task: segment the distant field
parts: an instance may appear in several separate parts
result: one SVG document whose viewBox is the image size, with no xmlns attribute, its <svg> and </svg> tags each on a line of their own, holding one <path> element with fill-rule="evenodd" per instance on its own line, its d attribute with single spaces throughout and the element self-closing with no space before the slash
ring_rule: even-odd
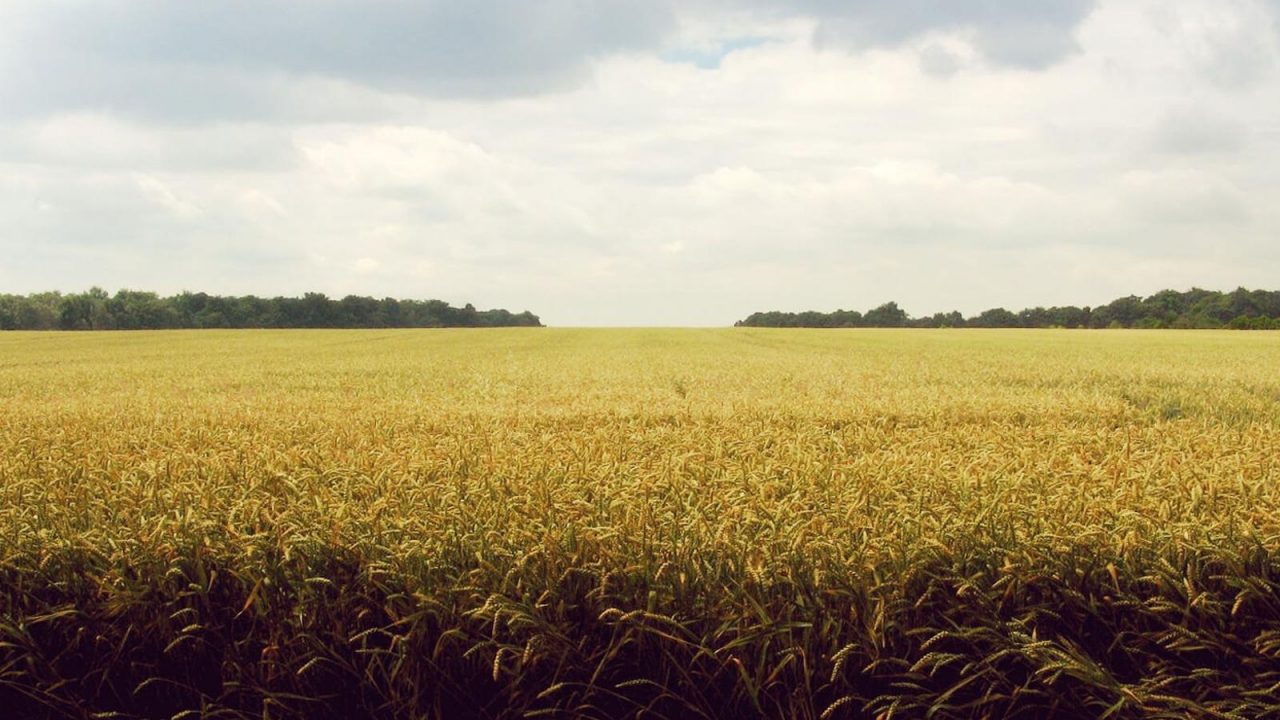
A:
<svg viewBox="0 0 1280 720">
<path fill-rule="evenodd" d="M 0 704 L 33 716 L 330 717 L 874 717 L 1259 717 L 1280 714 L 1280 333 L 1010 330 L 742 330 L 586 330 L 202 331 L 0 334 Z"/>
</svg>

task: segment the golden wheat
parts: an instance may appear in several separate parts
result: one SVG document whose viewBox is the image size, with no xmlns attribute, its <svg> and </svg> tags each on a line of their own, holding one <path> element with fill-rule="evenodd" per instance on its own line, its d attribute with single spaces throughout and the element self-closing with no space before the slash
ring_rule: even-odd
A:
<svg viewBox="0 0 1280 720">
<path fill-rule="evenodd" d="M 1196 713 L 1256 716 L 1280 710 L 1280 335 L 1215 332 L 634 330 L 518 330 L 470 331 L 221 331 L 0 335 L 0 691 L 33 713 L 142 715 L 491 717 L 543 712 L 563 716 L 982 717 L 1034 708 L 1050 715 L 1183 716 Z"/>
</svg>

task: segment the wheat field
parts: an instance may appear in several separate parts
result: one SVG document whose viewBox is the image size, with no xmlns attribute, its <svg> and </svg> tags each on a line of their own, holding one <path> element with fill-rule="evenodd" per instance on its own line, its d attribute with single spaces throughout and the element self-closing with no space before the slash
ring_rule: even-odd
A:
<svg viewBox="0 0 1280 720">
<path fill-rule="evenodd" d="M 733 718 L 1264 717 L 1280 711 L 1280 334 L 1156 331 L 510 329 L 397 331 L 202 331 L 0 334 L 0 702 L 28 717 L 460 717 Z"/>
</svg>

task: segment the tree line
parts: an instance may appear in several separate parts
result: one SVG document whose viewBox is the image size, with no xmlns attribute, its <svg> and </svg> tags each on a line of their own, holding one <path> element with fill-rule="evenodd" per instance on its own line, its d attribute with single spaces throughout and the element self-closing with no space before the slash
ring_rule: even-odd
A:
<svg viewBox="0 0 1280 720">
<path fill-rule="evenodd" d="M 831 328 L 876 327 L 1080 328 L 1193 328 L 1280 329 L 1280 291 L 1248 290 L 1240 288 L 1228 293 L 1194 288 L 1188 291 L 1164 290 L 1145 298 L 1135 295 L 1120 298 L 1099 307 L 1062 306 L 1029 308 L 1016 312 L 997 307 L 967 318 L 957 311 L 912 318 L 893 301 L 865 312 L 838 310 L 831 312 L 755 312 L 734 326 Z"/>
<path fill-rule="evenodd" d="M 459 308 L 440 300 L 408 300 L 354 296 L 332 299 L 321 293 L 307 293 L 300 297 L 222 296 L 190 291 L 164 298 L 153 292 L 121 290 L 112 295 L 97 287 L 81 293 L 44 292 L 26 295 L 0 294 L 0 330 L 112 330 L 201 328 L 406 328 L 542 326 L 539 317 L 527 311 L 515 314 L 504 309 L 478 310 L 469 303 Z"/>
</svg>

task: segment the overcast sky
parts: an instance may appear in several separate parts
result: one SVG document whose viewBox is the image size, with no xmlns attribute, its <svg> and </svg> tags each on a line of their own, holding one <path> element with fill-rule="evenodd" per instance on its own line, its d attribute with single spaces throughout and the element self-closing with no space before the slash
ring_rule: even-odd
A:
<svg viewBox="0 0 1280 720">
<path fill-rule="evenodd" d="M 117 288 L 271 295 L 309 292 L 426 298 L 536 312 L 552 325 L 725 325 L 756 310 L 860 309 L 894 299 L 912 315 L 1055 304 L 1093 304 L 1167 288 L 1280 287 L 1280 0 L 438 0 L 91 0 L 0 0 L 0 292 Z"/>
</svg>

